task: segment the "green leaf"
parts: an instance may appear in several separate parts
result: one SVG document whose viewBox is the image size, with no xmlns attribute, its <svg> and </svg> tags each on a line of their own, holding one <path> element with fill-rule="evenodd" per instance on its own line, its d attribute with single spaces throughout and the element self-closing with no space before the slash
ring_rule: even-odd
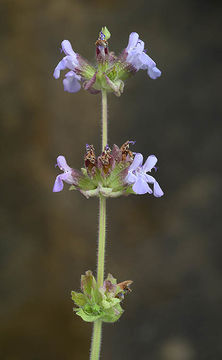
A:
<svg viewBox="0 0 222 360">
<path fill-rule="evenodd" d="M 96 288 L 97 286 L 96 281 L 90 270 L 87 270 L 84 276 L 83 274 L 81 277 L 81 288 L 84 294 L 90 297 L 91 299 L 92 290 Z"/>
<path fill-rule="evenodd" d="M 131 194 L 135 194 L 135 193 L 132 189 L 132 185 L 130 185 L 130 187 L 129 185 L 125 191 L 125 194 L 128 194 L 126 195 Z"/>
<path fill-rule="evenodd" d="M 78 184 L 81 190 L 82 190 L 86 191 L 95 189 L 96 187 L 94 183 L 93 179 L 92 179 L 87 175 L 86 175 L 80 179 Z"/>
<path fill-rule="evenodd" d="M 84 66 L 82 66 L 82 74 L 83 78 L 87 79 L 85 80 L 90 80 L 92 78 L 96 71 L 96 69 L 85 62 Z"/>
<path fill-rule="evenodd" d="M 120 305 L 116 305 L 115 308 L 111 308 L 106 310 L 101 318 L 102 321 L 111 323 L 115 322 L 120 318 L 124 311 L 123 310 Z"/>
<path fill-rule="evenodd" d="M 124 164 L 120 163 L 119 165 L 118 163 L 112 171 L 110 175 L 106 180 L 106 185 L 112 188 L 114 187 L 123 185 L 123 183 L 120 177 L 121 172 L 128 167 L 128 164 Z"/>
<path fill-rule="evenodd" d="M 114 298 L 109 297 L 111 298 L 103 299 L 101 304 L 102 306 L 105 310 L 115 306 L 119 303 L 120 303 L 120 299 L 116 298 L 112 297 Z"/>
<path fill-rule="evenodd" d="M 76 305 L 81 307 L 84 306 L 87 302 L 87 298 L 84 294 L 75 292 L 76 291 L 72 291 L 71 293 L 72 299 Z"/>
<path fill-rule="evenodd" d="M 77 315 L 81 317 L 84 321 L 89 322 L 93 322 L 100 318 L 101 316 L 100 314 L 96 315 L 93 314 L 89 314 L 85 313 L 83 309 L 78 309 L 76 310 L 75 310 Z"/>
</svg>

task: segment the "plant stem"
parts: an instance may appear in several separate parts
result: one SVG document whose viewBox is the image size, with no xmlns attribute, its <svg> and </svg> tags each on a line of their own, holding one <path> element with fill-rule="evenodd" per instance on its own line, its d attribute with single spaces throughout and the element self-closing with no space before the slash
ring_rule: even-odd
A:
<svg viewBox="0 0 222 360">
<path fill-rule="evenodd" d="M 102 326 L 102 321 L 100 320 L 96 320 L 93 325 L 93 331 L 91 349 L 90 360 L 98 360 L 100 355 L 101 340 Z"/>
<path fill-rule="evenodd" d="M 103 286 L 104 276 L 104 272 L 105 252 L 105 241 L 106 215 L 106 200 L 107 199 L 102 196 L 100 198 L 99 217 L 99 230 L 98 249 L 98 253 L 97 272 L 97 283 L 99 287 Z"/>
<path fill-rule="evenodd" d="M 102 151 L 103 151 L 105 146 L 106 146 L 108 141 L 107 138 L 107 132 L 108 134 L 107 125 L 107 95 L 106 90 L 102 90 Z"/>
<path fill-rule="evenodd" d="M 105 251 L 106 229 L 106 198 L 101 195 L 99 199 L 99 223 L 98 246 L 97 269 L 97 283 L 99 287 L 103 286 L 104 276 Z M 102 327 L 102 320 L 96 320 L 93 325 L 93 332 L 91 348 L 90 360 L 99 360 L 100 354 L 101 343 Z M 107 94 L 105 90 L 102 90 L 102 152 L 107 144 Z"/>
</svg>

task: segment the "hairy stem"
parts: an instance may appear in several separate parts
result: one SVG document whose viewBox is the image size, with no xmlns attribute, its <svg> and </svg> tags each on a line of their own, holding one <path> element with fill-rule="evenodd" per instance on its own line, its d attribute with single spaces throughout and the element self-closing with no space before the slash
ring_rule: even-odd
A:
<svg viewBox="0 0 222 360">
<path fill-rule="evenodd" d="M 104 276 L 105 250 L 106 230 L 106 198 L 100 195 L 99 204 L 99 223 L 98 246 L 97 271 L 97 282 L 99 287 L 103 286 Z M 90 360 L 99 360 L 100 354 L 101 343 L 102 327 L 102 320 L 96 320 L 93 325 L 93 332 L 92 339 Z M 107 95 L 105 90 L 102 90 L 102 152 L 107 144 Z"/>
<path fill-rule="evenodd" d="M 93 331 L 91 349 L 90 360 L 98 360 L 100 355 L 101 340 L 102 328 L 102 321 L 100 320 L 96 320 L 93 325 Z"/>
<path fill-rule="evenodd" d="M 99 230 L 98 249 L 98 253 L 97 272 L 97 282 L 99 287 L 103 286 L 104 276 L 104 272 L 105 252 L 105 241 L 106 215 L 106 200 L 107 199 L 102 196 L 100 198 L 99 217 Z"/>
<path fill-rule="evenodd" d="M 108 137 L 107 135 L 108 131 L 107 126 L 107 95 L 106 90 L 102 90 L 102 151 L 103 151 L 105 146 L 107 145 L 108 141 Z"/>
</svg>

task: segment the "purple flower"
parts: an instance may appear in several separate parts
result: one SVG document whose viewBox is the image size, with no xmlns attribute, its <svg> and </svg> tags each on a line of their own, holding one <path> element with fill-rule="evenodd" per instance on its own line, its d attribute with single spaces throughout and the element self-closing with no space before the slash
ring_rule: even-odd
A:
<svg viewBox="0 0 222 360">
<path fill-rule="evenodd" d="M 147 193 L 151 194 L 153 193 L 155 197 L 160 197 L 164 194 L 157 181 L 151 176 L 146 173 L 150 172 L 154 167 L 157 162 L 157 160 L 156 156 L 152 155 L 149 156 L 144 164 L 145 165 L 142 165 L 143 161 L 143 155 L 139 153 L 137 153 L 133 161 L 128 170 L 128 173 L 125 179 L 126 183 L 133 184 L 132 190 L 137 194 L 143 194 Z M 148 184 L 153 184 L 153 192 L 152 190 L 149 186 Z"/>
<path fill-rule="evenodd" d="M 141 69 L 146 70 L 148 74 L 151 79 L 155 79 L 161 76 L 161 71 L 156 67 L 156 63 L 144 52 L 144 43 L 143 41 L 139 39 L 139 35 L 135 32 L 132 32 L 129 37 L 129 40 L 128 45 L 126 49 L 127 54 L 126 61 L 130 63 L 136 70 L 137 71 Z"/>
<path fill-rule="evenodd" d="M 57 157 L 57 165 L 64 173 L 57 176 L 54 184 L 53 191 L 54 192 L 59 192 L 63 190 L 63 181 L 64 181 L 69 184 L 73 184 L 76 185 L 77 183 L 77 179 L 75 174 L 75 170 L 69 167 L 66 161 L 65 157 L 60 155 L 60 156 Z"/>
<path fill-rule="evenodd" d="M 62 46 L 62 50 L 65 54 L 66 56 L 59 62 L 54 71 L 53 75 L 56 80 L 60 77 L 60 71 L 68 69 L 72 71 L 70 71 L 65 75 L 65 79 L 63 80 L 64 90 L 70 92 L 70 93 L 74 93 L 80 90 L 81 86 L 82 85 L 78 82 L 81 80 L 81 76 L 76 74 L 76 70 L 80 65 L 79 63 L 77 54 L 74 52 L 70 43 L 68 40 L 63 40 L 61 44 Z"/>
</svg>

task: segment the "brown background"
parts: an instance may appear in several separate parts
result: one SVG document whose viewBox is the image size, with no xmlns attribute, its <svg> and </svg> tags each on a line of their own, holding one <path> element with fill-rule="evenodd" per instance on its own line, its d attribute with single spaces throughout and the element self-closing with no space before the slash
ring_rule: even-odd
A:
<svg viewBox="0 0 222 360">
<path fill-rule="evenodd" d="M 55 81 L 51 75 L 61 57 L 59 49 L 62 39 L 69 39 L 75 51 L 94 61 L 94 44 L 101 26 L 107 25 L 111 32 L 110 47 L 118 53 L 127 45 L 129 32 L 137 31 L 145 42 L 149 54 L 163 72 L 161 79 L 152 82 L 142 70 L 128 81 L 123 95 L 119 98 L 109 95 L 109 143 L 121 145 L 127 139 L 136 140 L 135 151 L 143 153 L 145 157 L 153 153 L 158 157 L 159 171 L 155 174 L 166 194 L 161 200 L 150 196 L 133 196 L 108 201 L 108 216 L 106 270 L 121 280 L 134 279 L 133 292 L 124 302 L 125 313 L 117 324 L 104 324 L 102 359 L 177 360 L 220 360 L 222 356 L 221 335 L 221 235 L 220 212 L 221 185 L 218 172 L 219 166 L 221 120 L 219 116 L 221 85 L 219 78 L 219 45 L 221 38 L 219 23 L 219 1 L 177 0 L 126 1 L 16 0 L 0 0 L 0 26 L 1 54 L 0 58 L 1 180 L 0 218 L 1 222 L 1 294 L 0 351 L 2 360 L 88 360 L 91 332 L 91 326 L 73 314 L 69 291 L 79 288 L 80 275 L 89 269 L 96 270 L 96 238 L 98 215 L 98 199 L 85 200 L 79 193 L 69 192 L 67 186 L 62 193 L 52 194 L 52 187 L 57 171 L 54 166 L 58 154 L 65 155 L 70 165 L 77 168 L 82 166 L 85 143 L 91 143 L 100 148 L 100 96 L 93 96 L 81 90 L 77 95 L 63 92 L 62 80 Z"/>
</svg>

